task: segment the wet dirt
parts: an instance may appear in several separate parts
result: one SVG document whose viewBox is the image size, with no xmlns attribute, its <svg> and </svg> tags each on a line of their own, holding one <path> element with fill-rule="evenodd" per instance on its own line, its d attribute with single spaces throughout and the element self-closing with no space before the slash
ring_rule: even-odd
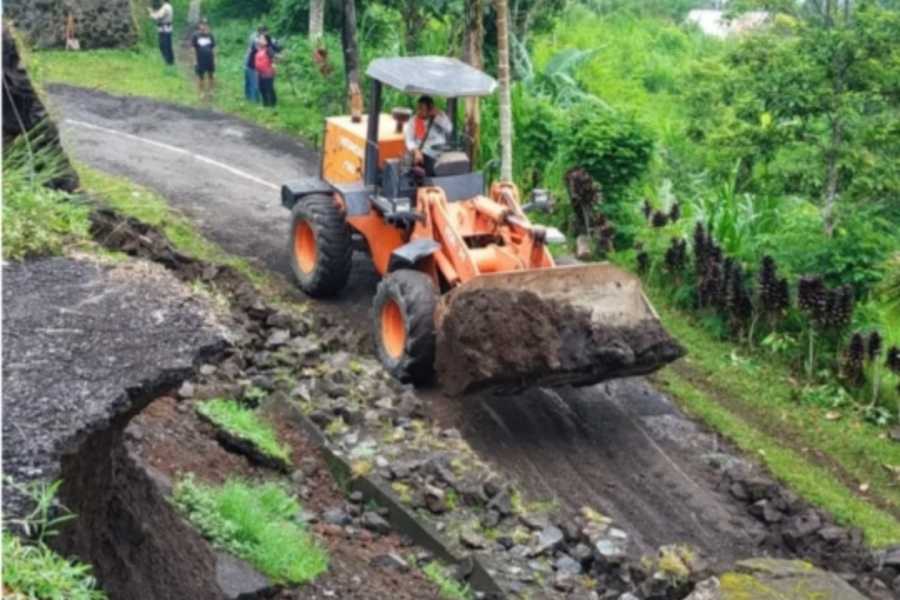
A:
<svg viewBox="0 0 900 600">
<path fill-rule="evenodd" d="M 659 320 L 645 319 L 632 326 L 613 326 L 593 319 L 590 310 L 571 305 L 554 298 L 546 299 L 531 290 L 497 289 L 489 288 L 457 292 L 438 332 L 436 366 L 439 380 L 446 391 L 454 395 L 478 389 L 511 387 L 523 389 L 537 385 L 589 385 L 613 378 L 651 373 L 683 355 L 685 351 L 663 328 Z"/>
<path fill-rule="evenodd" d="M 181 474 L 191 472 L 200 481 L 218 483 L 236 477 L 252 480 L 283 480 L 276 471 L 256 466 L 240 455 L 229 452 L 215 441 L 215 430 L 196 416 L 193 400 L 178 400 L 172 396 L 162 396 L 132 421 L 126 432 L 128 447 L 147 466 L 167 480 L 174 480 Z M 346 528 L 317 522 L 310 527 L 330 553 L 329 570 L 314 581 L 299 588 L 280 590 L 275 597 L 280 600 L 293 600 L 325 598 L 393 599 L 408 600 L 440 598 L 436 588 L 418 571 L 374 567 L 371 562 L 377 557 L 392 553 L 407 556 L 417 553 L 416 548 L 397 534 L 377 535 L 363 529 Z M 299 495 L 304 510 L 319 515 L 328 509 L 339 507 L 350 508 L 341 489 L 337 486 L 316 446 L 304 434 L 285 422 L 274 423 L 280 441 L 290 446 L 293 462 L 299 467 L 297 476 L 292 479 L 293 492 Z"/>
<path fill-rule="evenodd" d="M 716 463 L 742 460 L 724 449 L 718 437 L 699 428 L 647 381 L 636 378 L 576 389 L 562 388 L 551 394 L 535 388 L 517 396 L 496 397 L 485 392 L 454 399 L 436 390 L 418 390 L 418 394 L 430 403 L 440 426 L 457 428 L 482 458 L 517 480 L 528 500 L 550 499 L 570 511 L 584 504 L 598 505 L 631 534 L 636 554 L 666 543 L 689 542 L 719 564 L 767 551 L 758 546 L 765 533 L 758 519 L 750 517 L 747 505 L 721 490 L 722 474 Z M 114 136 L 62 123 L 63 140 L 80 160 L 100 169 L 131 178 L 162 193 L 197 224 L 201 231 L 229 251 L 281 274 L 287 274 L 287 213 L 277 203 L 277 193 L 202 164 L 161 157 L 159 151 Z M 94 92 L 54 86 L 50 98 L 64 116 L 127 130 L 226 159 L 237 157 L 244 169 L 261 173 L 276 166 L 278 182 L 313 174 L 317 168 L 308 153 L 300 151 L 286 157 L 271 149 L 278 147 L 268 132 L 233 118 L 141 100 L 127 101 Z M 369 307 L 377 279 L 366 256 L 356 255 L 350 285 L 337 300 L 311 305 L 341 324 L 366 332 Z M 256 130 L 253 135 L 225 135 L 227 127 Z M 137 102 L 147 110 L 129 111 L 128 102 Z"/>
</svg>

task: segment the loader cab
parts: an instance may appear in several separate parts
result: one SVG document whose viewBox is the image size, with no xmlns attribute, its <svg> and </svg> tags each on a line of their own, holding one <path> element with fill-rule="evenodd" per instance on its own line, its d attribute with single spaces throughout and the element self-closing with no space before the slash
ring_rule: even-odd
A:
<svg viewBox="0 0 900 600">
<path fill-rule="evenodd" d="M 458 98 L 491 95 L 498 83 L 488 75 L 454 58 L 426 56 L 414 57 L 380 58 L 371 63 L 366 73 L 371 79 L 368 113 L 357 123 L 349 116 L 330 117 L 326 121 L 325 139 L 321 177 L 332 185 L 362 184 L 381 213 L 402 212 L 415 204 L 416 189 L 421 185 L 441 187 L 450 201 L 470 198 L 486 191 L 483 173 L 472 171 L 472 165 L 464 152 L 456 126 Z M 417 177 L 406 155 L 404 128 L 414 114 L 408 108 L 395 108 L 389 112 L 383 112 L 383 86 L 414 96 L 427 95 L 446 99 L 447 113 L 454 126 L 451 141 L 443 148 L 430 177 Z"/>
</svg>

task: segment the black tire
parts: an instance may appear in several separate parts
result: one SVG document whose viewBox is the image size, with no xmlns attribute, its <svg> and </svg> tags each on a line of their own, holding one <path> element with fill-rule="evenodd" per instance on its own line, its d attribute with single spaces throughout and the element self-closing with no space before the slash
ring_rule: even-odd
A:
<svg viewBox="0 0 900 600">
<path fill-rule="evenodd" d="M 438 294 L 431 277 L 421 272 L 402 268 L 385 276 L 379 284 L 373 302 L 373 336 L 377 356 L 392 376 L 404 383 L 424 384 L 432 381 L 434 370 L 435 344 L 435 325 L 434 316 L 438 300 Z M 395 351 L 391 351 L 385 338 L 383 322 L 385 307 L 393 301 L 403 318 L 404 339 L 401 352 L 397 352 L 398 344 L 394 344 Z"/>
<path fill-rule="evenodd" d="M 325 297 L 337 295 L 344 287 L 349 277 L 352 261 L 352 236 L 343 214 L 330 195 L 315 194 L 300 198 L 292 209 L 292 222 L 288 247 L 292 270 L 299 287 L 307 294 L 314 297 Z M 301 258 L 298 238 L 306 226 L 306 236 L 311 229 L 313 241 L 309 242 L 307 236 L 307 254 Z M 309 253 L 314 245 L 314 256 L 310 258 Z"/>
</svg>

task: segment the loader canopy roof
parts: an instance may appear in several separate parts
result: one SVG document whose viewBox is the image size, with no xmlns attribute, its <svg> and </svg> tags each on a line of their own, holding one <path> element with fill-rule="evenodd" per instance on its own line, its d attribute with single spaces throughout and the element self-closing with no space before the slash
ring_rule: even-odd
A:
<svg viewBox="0 0 900 600">
<path fill-rule="evenodd" d="M 479 70 L 455 58 L 435 56 L 380 58 L 371 62 L 365 74 L 405 93 L 450 97 L 488 96 L 492 94 L 497 86 L 496 80 Z"/>
</svg>

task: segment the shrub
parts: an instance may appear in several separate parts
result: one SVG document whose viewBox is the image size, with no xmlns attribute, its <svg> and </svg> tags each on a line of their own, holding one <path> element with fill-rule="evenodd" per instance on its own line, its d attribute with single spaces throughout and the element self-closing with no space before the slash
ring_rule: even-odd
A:
<svg viewBox="0 0 900 600">
<path fill-rule="evenodd" d="M 614 110 L 594 104 L 578 106 L 573 112 L 567 136 L 564 140 L 566 164 L 583 168 L 600 184 L 605 197 L 613 201 L 647 172 L 653 148 L 653 140 L 650 134 L 632 118 Z"/>
</svg>

